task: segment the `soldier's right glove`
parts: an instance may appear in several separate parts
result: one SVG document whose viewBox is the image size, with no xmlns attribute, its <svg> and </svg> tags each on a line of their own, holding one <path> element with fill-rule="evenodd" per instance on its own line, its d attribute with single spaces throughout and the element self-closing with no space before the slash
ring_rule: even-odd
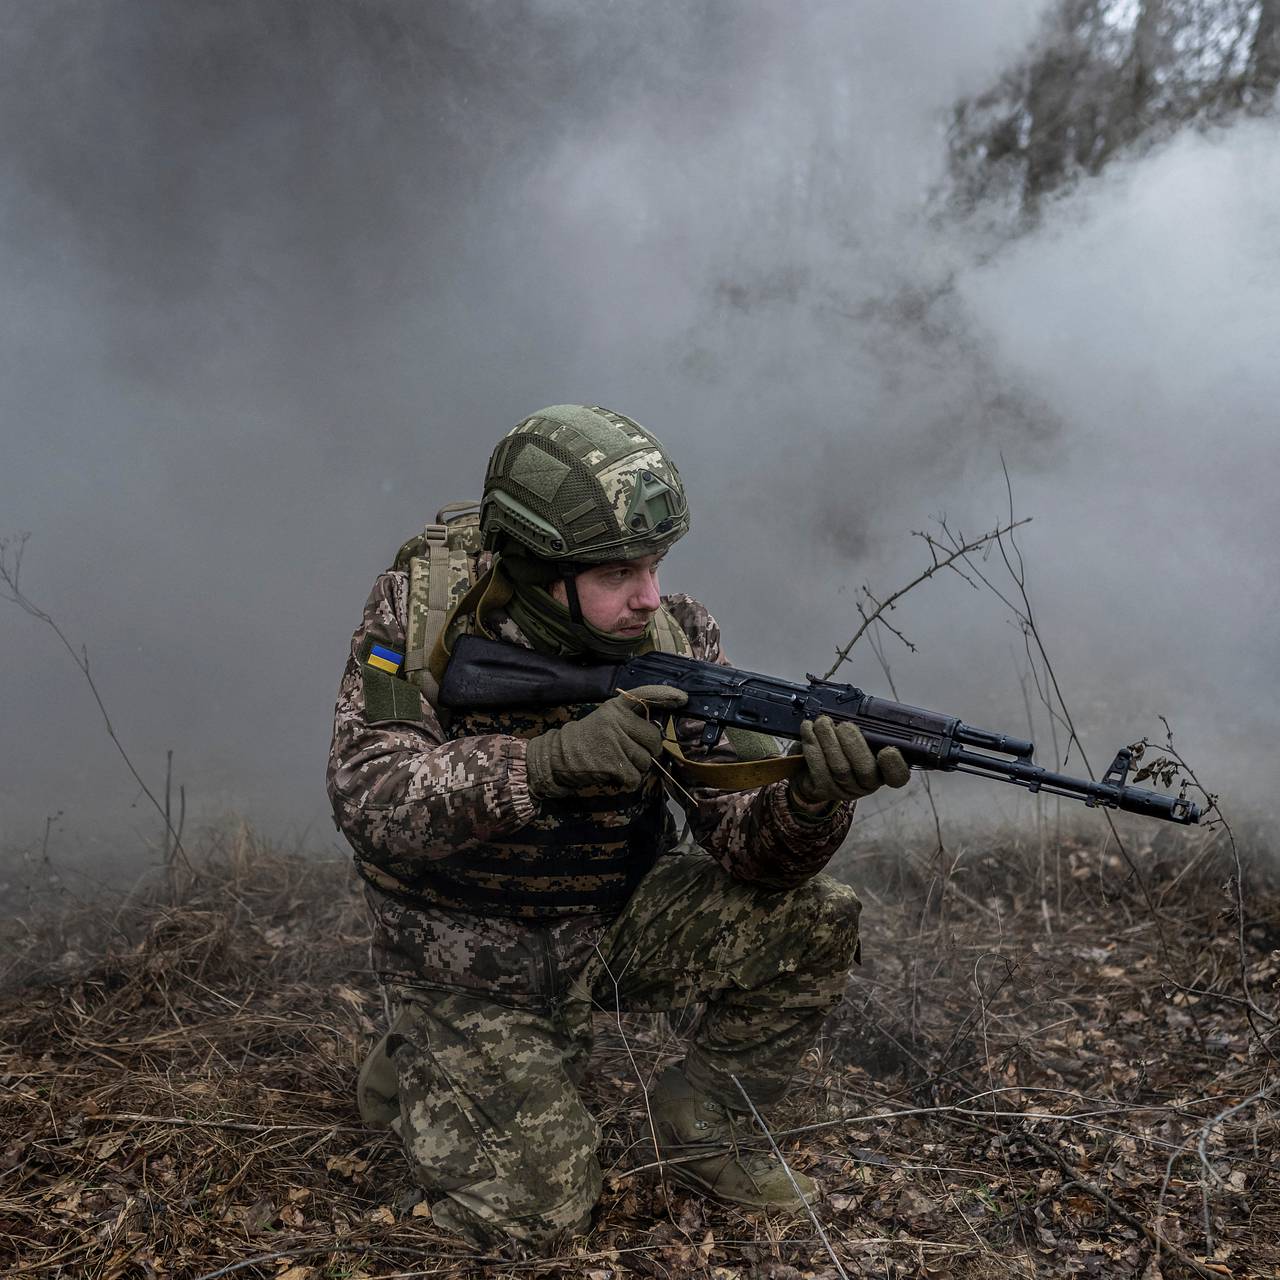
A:
<svg viewBox="0 0 1280 1280">
<path fill-rule="evenodd" d="M 526 757 L 530 792 L 536 797 L 564 798 L 589 787 L 625 792 L 638 790 L 662 744 L 663 734 L 660 722 L 667 713 L 684 705 L 688 697 L 683 691 L 662 685 L 644 686 L 612 698 L 584 717 L 529 740 Z M 645 718 L 646 706 L 654 715 L 652 720 Z"/>
<path fill-rule="evenodd" d="M 885 785 L 897 788 L 906 785 L 911 771 L 900 753 L 895 747 L 885 747 L 874 755 L 859 729 L 848 722 L 836 724 L 828 716 L 819 716 L 815 721 L 802 723 L 800 744 L 806 765 L 790 782 L 793 792 L 802 803 L 811 805 L 864 798 Z"/>
</svg>

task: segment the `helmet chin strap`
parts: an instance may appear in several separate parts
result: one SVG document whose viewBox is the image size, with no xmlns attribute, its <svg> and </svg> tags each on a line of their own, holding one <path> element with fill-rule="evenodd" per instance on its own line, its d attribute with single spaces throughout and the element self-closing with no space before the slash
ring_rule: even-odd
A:
<svg viewBox="0 0 1280 1280">
<path fill-rule="evenodd" d="M 640 636 L 622 636 L 600 631 L 584 618 L 576 579 L 589 565 L 564 563 L 556 564 L 521 555 L 508 556 L 500 553 L 494 568 L 513 585 L 513 595 L 507 607 L 510 615 L 537 649 L 548 653 L 578 654 L 587 653 L 611 661 L 625 660 L 653 645 L 648 630 Z M 551 591 L 558 580 L 564 587 L 563 602 Z"/>
<path fill-rule="evenodd" d="M 561 570 L 561 579 L 565 588 L 567 606 L 571 621 L 576 625 L 584 625 L 584 618 L 581 607 L 577 586 L 578 567 L 564 566 Z"/>
</svg>

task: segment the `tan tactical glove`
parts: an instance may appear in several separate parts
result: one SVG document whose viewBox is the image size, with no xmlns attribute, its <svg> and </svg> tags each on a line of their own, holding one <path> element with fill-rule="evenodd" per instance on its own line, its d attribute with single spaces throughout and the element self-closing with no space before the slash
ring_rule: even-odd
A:
<svg viewBox="0 0 1280 1280">
<path fill-rule="evenodd" d="M 900 752 L 895 747 L 884 747 L 874 756 L 859 728 L 849 723 L 835 724 L 829 716 L 820 716 L 815 721 L 802 723 L 800 745 L 806 766 L 789 782 L 794 795 L 801 804 L 810 806 L 866 797 L 884 785 L 899 788 L 908 783 L 910 771 Z"/>
<path fill-rule="evenodd" d="M 638 789 L 661 747 L 666 714 L 686 704 L 687 696 L 683 691 L 662 685 L 640 687 L 607 701 L 583 718 L 530 739 L 526 757 L 530 792 L 536 797 L 563 798 L 590 787 L 626 792 Z M 646 706 L 653 718 L 645 719 Z"/>
</svg>

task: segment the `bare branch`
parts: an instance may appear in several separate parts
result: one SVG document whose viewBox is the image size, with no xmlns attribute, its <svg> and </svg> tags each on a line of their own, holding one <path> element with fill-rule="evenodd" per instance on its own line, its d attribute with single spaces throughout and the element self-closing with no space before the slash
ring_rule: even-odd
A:
<svg viewBox="0 0 1280 1280">
<path fill-rule="evenodd" d="M 862 624 L 845 645 L 836 650 L 836 660 L 824 674 L 823 679 L 830 679 L 847 659 L 854 646 L 873 624 L 879 622 L 914 649 L 901 633 L 884 621 L 883 616 L 886 611 L 893 609 L 898 601 L 914 588 L 944 569 L 953 567 L 955 562 L 998 540 L 1002 535 L 1006 535 L 1019 525 L 1029 523 L 1031 518 L 1026 517 L 1004 526 L 1000 526 L 949 551 L 940 558 L 937 553 L 940 545 L 925 533 L 917 532 L 916 536 L 924 538 L 931 551 L 933 563 L 904 586 L 882 601 L 877 601 L 865 585 L 862 590 L 875 607 L 868 613 L 859 603 L 858 610 L 863 619 Z"/>
<path fill-rule="evenodd" d="M 839 1276 L 844 1280 L 849 1280 L 848 1274 L 835 1253 L 820 1222 L 802 1191 L 789 1164 L 783 1155 L 775 1139 L 737 1075 L 731 1073 L 730 1077 L 745 1101 L 753 1117 L 768 1141 L 775 1157 L 783 1167 L 795 1193 L 803 1205 L 819 1236 Z"/>
<path fill-rule="evenodd" d="M 107 734 L 137 785 L 164 823 L 166 842 L 172 840 L 171 850 L 180 857 L 188 872 L 195 874 L 181 841 L 180 834 L 172 825 L 165 805 L 161 803 L 139 773 L 118 735 L 91 672 L 87 647 L 83 645 L 77 650 L 56 620 L 32 601 L 21 587 L 22 558 L 30 535 L 24 533 L 12 539 L 0 539 L 0 596 L 17 605 L 28 615 L 47 626 L 57 638 L 85 679 L 101 715 Z"/>
</svg>

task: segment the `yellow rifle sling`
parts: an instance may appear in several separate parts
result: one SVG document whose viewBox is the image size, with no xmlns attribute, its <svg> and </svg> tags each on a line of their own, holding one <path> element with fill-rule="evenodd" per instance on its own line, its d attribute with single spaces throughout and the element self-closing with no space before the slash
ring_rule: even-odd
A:
<svg viewBox="0 0 1280 1280">
<path fill-rule="evenodd" d="M 798 755 L 774 756 L 758 759 L 719 763 L 692 761 L 685 756 L 676 739 L 673 722 L 668 720 L 662 752 L 670 760 L 672 771 L 681 784 L 711 788 L 727 792 L 750 790 L 792 777 L 804 766 L 803 757 Z"/>
</svg>

